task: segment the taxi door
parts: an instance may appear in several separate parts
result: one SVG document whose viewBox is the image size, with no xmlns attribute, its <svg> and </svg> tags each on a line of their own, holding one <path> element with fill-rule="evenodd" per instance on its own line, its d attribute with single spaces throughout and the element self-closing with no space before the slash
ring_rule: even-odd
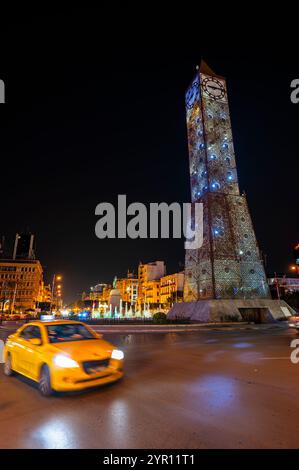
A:
<svg viewBox="0 0 299 470">
<path fill-rule="evenodd" d="M 17 356 L 17 366 L 19 371 L 29 377 L 33 379 L 37 379 L 38 377 L 40 360 L 42 344 L 42 336 L 40 327 L 35 325 L 31 325 L 24 328 L 19 336 L 18 344 L 19 348 Z M 37 345 L 31 343 L 31 339 L 40 340 L 41 344 Z"/>
</svg>

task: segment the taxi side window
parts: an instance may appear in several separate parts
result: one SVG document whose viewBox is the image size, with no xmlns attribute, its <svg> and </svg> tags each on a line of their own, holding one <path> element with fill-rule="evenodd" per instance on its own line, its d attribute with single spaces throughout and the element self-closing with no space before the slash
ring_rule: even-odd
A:
<svg viewBox="0 0 299 470">
<path fill-rule="evenodd" d="M 39 327 L 35 326 L 29 326 L 25 328 L 23 328 L 25 329 L 21 332 L 20 337 L 26 340 L 29 340 L 35 338 L 42 339 L 41 336 L 41 332 Z"/>
</svg>

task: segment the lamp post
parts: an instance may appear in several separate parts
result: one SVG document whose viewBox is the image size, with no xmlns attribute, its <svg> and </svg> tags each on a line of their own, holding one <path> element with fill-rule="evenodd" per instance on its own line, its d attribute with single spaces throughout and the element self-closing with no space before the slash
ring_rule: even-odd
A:
<svg viewBox="0 0 299 470">
<path fill-rule="evenodd" d="M 13 314 L 15 302 L 17 290 L 18 283 L 16 280 L 15 285 L 13 295 L 12 301 L 10 307 L 10 314 Z"/>
<path fill-rule="evenodd" d="M 62 277 L 63 276 L 54 274 L 52 282 L 51 298 L 50 307 L 50 313 L 51 313 L 54 296 L 55 287 L 57 280 L 59 283 L 62 279 Z M 57 288 L 57 292 L 56 299 L 58 295 L 60 298 L 61 296 L 61 284 L 58 284 Z"/>
<path fill-rule="evenodd" d="M 275 284 L 277 293 L 277 297 L 279 301 L 280 299 L 280 295 L 279 282 L 276 271 L 274 274 L 275 276 Z"/>
</svg>

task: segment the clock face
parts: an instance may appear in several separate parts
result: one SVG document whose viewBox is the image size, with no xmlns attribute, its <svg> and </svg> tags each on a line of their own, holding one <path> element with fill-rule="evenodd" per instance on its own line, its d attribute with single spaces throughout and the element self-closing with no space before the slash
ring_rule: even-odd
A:
<svg viewBox="0 0 299 470">
<path fill-rule="evenodd" d="M 195 81 L 189 89 L 186 94 L 186 105 L 188 109 L 192 109 L 192 108 L 197 100 L 199 95 L 199 82 L 197 81 Z"/>
<path fill-rule="evenodd" d="M 207 78 L 203 78 L 202 85 L 203 90 L 206 96 L 215 100 L 224 101 L 226 101 L 226 91 L 224 82 L 214 77 L 205 77 Z"/>
</svg>

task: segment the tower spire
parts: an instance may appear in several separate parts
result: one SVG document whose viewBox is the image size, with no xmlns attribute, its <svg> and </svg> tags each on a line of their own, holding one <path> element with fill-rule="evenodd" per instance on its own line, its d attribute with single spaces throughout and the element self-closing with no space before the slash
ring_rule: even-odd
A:
<svg viewBox="0 0 299 470">
<path fill-rule="evenodd" d="M 217 75 L 208 65 L 204 60 L 201 60 L 201 61 L 199 69 L 200 73 L 206 74 L 207 75 L 215 76 Z"/>
</svg>

